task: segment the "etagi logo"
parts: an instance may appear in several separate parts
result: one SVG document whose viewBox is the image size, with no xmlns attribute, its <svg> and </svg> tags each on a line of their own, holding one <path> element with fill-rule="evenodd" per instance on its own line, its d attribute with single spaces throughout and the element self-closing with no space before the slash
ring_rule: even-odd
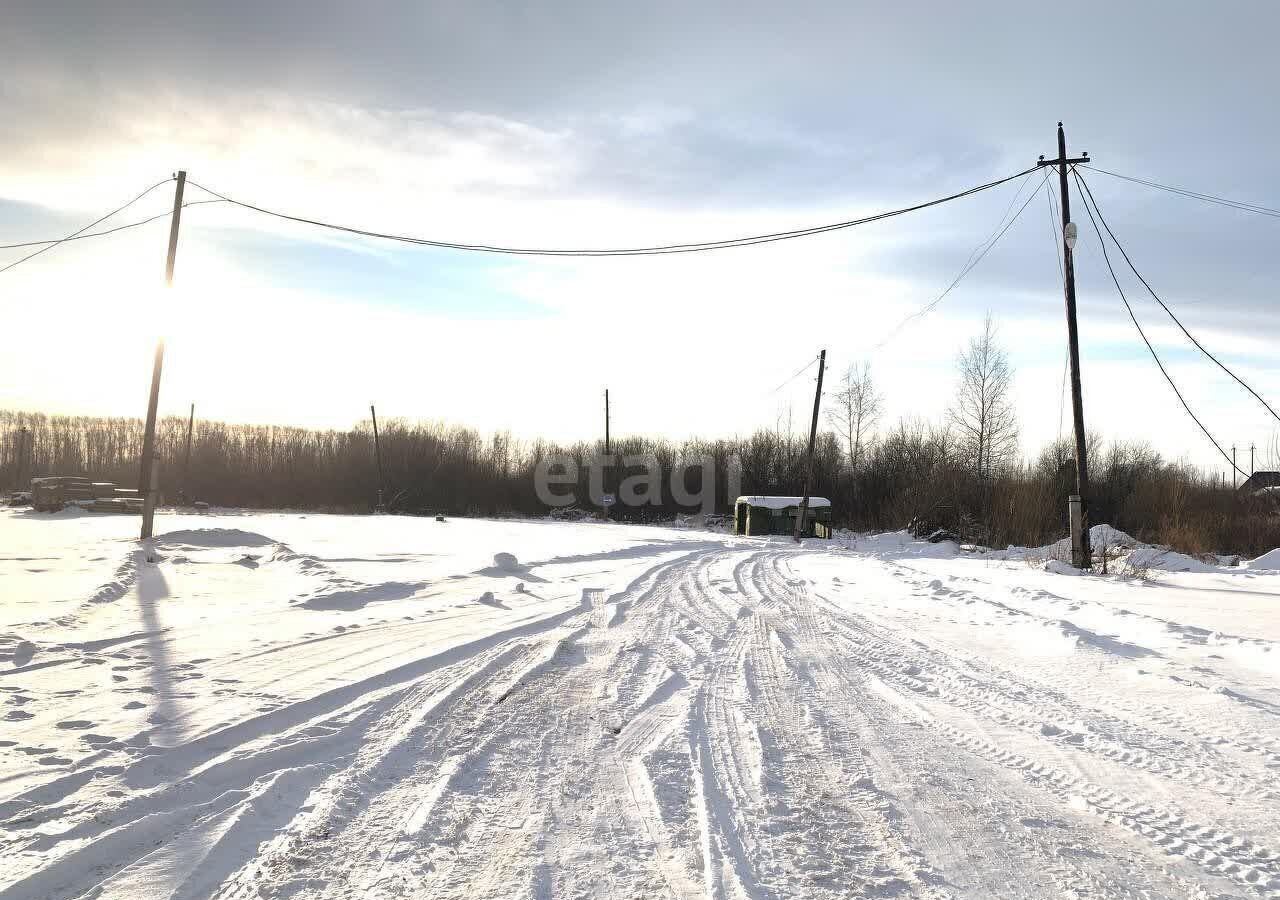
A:
<svg viewBox="0 0 1280 900">
<path fill-rule="evenodd" d="M 536 495 L 541 503 L 553 508 L 562 508 L 582 503 L 600 506 L 610 505 L 609 500 L 626 507 L 661 506 L 668 502 L 685 510 L 696 508 L 704 514 L 716 512 L 716 486 L 722 473 L 726 497 L 737 497 L 741 490 L 741 470 L 737 459 L 730 460 L 718 473 L 716 459 L 705 455 L 672 466 L 665 480 L 663 467 L 652 454 L 613 456 L 597 453 L 582 464 L 577 457 L 566 454 L 553 454 L 538 461 L 534 474 Z M 605 488 L 620 476 L 615 493 Z M 585 491 L 582 477 L 586 474 Z"/>
</svg>

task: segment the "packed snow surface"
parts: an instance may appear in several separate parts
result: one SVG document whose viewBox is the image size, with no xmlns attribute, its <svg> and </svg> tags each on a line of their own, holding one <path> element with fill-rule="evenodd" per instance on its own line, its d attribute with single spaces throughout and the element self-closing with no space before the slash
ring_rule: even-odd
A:
<svg viewBox="0 0 1280 900">
<path fill-rule="evenodd" d="M 159 516 L 153 548 L 133 540 L 137 518 L 0 512 L 0 898 L 410 898 L 1280 897 L 1280 572 L 1262 565 L 1065 578 L 1032 554 L 965 553 L 898 534 L 806 543 L 610 524 L 277 515 Z"/>
</svg>

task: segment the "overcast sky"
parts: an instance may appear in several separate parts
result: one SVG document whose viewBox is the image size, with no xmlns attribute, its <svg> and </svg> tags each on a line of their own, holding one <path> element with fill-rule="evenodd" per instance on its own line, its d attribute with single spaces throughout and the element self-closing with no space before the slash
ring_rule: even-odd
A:
<svg viewBox="0 0 1280 900">
<path fill-rule="evenodd" d="M 1085 149 L 1105 169 L 1280 208 L 1280 171 L 1271 159 L 1280 140 L 1276 4 L 1072 3 L 1063 14 L 1036 4 L 727 3 L 249 2 L 66 3 L 7 0 L 0 29 L 0 244 L 63 235 L 184 167 L 193 181 L 237 198 L 298 214 L 454 241 L 544 246 L 612 246 L 720 238 L 820 224 L 926 200 L 1020 171 L 1056 149 L 1054 125 L 1063 119 L 1073 155 Z M 60 247 L 0 277 L 0 361 L 0 407 L 122 415 L 143 414 L 155 334 L 170 336 L 161 409 L 230 420 L 348 427 L 376 399 L 381 416 L 442 419 L 534 437 L 591 438 L 600 430 L 600 390 L 611 387 L 617 433 L 725 435 L 806 416 L 813 382 L 805 375 L 774 389 L 825 346 L 834 372 L 867 358 L 887 397 L 888 416 L 942 417 L 953 388 L 954 356 L 990 310 L 1018 371 L 1019 417 L 1028 454 L 1061 430 L 1065 325 L 1050 209 L 1040 174 L 918 214 L 802 240 L 675 257 L 571 260 L 496 256 L 387 244 L 299 226 L 210 203 L 185 210 L 173 296 L 162 293 L 165 222 Z M 1196 334 L 1278 406 L 1280 219 L 1240 213 L 1087 172 L 1102 209 L 1141 271 Z M 1168 455 L 1223 468 L 1154 367 L 1119 303 L 1082 207 L 1076 202 L 1085 413 L 1089 427 L 1108 437 L 1147 439 Z M 1193 352 L 1138 284 L 1129 296 L 1190 402 L 1226 445 L 1271 444 L 1274 422 L 1260 405 Z M 1021 207 L 1021 217 L 939 307 L 879 346 L 903 317 L 936 298 L 1004 219 Z M 119 217 L 121 224 L 166 210 L 173 192 L 165 185 Z M 0 250 L 0 266 L 30 251 Z"/>
</svg>

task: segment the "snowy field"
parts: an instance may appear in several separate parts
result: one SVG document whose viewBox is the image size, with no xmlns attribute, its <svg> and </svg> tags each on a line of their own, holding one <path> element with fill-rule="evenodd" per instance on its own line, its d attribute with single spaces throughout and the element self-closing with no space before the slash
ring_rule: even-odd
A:
<svg viewBox="0 0 1280 900">
<path fill-rule="evenodd" d="M 0 524 L 0 898 L 391 898 L 1280 897 L 1280 570 L 1274 557 L 1241 566 L 1167 565 L 1151 553 L 1135 575 L 1072 577 L 1016 552 L 976 556 L 894 535 L 805 544 L 623 525 L 263 514 L 158 517 L 154 564 L 134 542 L 138 519 L 3 511 Z"/>
</svg>

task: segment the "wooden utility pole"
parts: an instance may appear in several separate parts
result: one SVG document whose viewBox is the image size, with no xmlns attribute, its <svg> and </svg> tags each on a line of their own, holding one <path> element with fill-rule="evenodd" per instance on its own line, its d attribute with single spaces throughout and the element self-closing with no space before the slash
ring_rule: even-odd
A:
<svg viewBox="0 0 1280 900">
<path fill-rule="evenodd" d="M 375 454 L 378 472 L 378 485 L 377 502 L 375 510 L 380 511 L 384 509 L 384 497 L 385 483 L 380 446 L 379 432 L 377 423 L 375 406 L 372 403 L 370 407 L 375 443 Z"/>
<path fill-rule="evenodd" d="M 1068 180 L 1068 166 L 1091 162 L 1087 152 L 1076 158 L 1067 158 L 1065 134 L 1060 121 L 1057 132 L 1058 158 L 1049 161 L 1039 157 L 1038 166 L 1054 166 L 1058 167 L 1063 232 L 1064 286 L 1067 320 L 1075 445 L 1076 491 L 1069 500 L 1073 565 L 1077 569 L 1090 569 L 1092 565 L 1088 513 L 1088 499 L 1089 487 L 1086 440 L 1083 414 L 1073 256 L 1073 249 L 1076 238 L 1076 225 L 1071 222 Z"/>
<path fill-rule="evenodd" d="M 185 447 L 182 487 L 180 491 L 180 496 L 185 501 L 189 500 L 188 492 L 194 416 L 194 402 L 190 407 L 189 419 Z"/>
<path fill-rule="evenodd" d="M 33 465 L 33 435 L 29 428 L 25 426 L 19 431 L 19 452 L 17 462 L 17 483 L 16 488 L 20 490 L 24 489 L 23 478 L 24 473 L 30 478 L 34 476 Z M 26 487 L 30 487 L 29 482 Z"/>
<path fill-rule="evenodd" d="M 155 434 L 158 401 L 164 356 L 164 334 L 157 339 L 143 444 L 139 490 L 143 497 L 143 518 L 140 537 L 145 540 L 152 536 L 154 513 L 156 501 Z M 166 264 L 165 281 L 167 288 L 172 286 L 186 176 L 186 171 L 178 171 L 177 176 Z"/>
<path fill-rule="evenodd" d="M 805 525 L 808 509 L 813 467 L 813 459 L 815 447 L 825 365 L 825 348 L 820 352 L 818 375 L 809 437 L 805 475 L 803 485 L 803 493 L 796 525 L 794 540 L 799 544 L 805 532 Z"/>
<path fill-rule="evenodd" d="M 1232 455 L 1233 477 L 1233 491 L 1238 487 L 1238 479 L 1237 474 L 1239 470 L 1236 464 L 1236 446 L 1232 444 L 1231 451 Z"/>
<path fill-rule="evenodd" d="M 604 407 L 605 421 L 604 441 L 605 469 L 602 480 L 602 490 L 607 496 L 611 495 L 610 486 L 611 480 L 609 476 L 613 466 L 613 461 L 611 449 L 610 424 L 610 405 L 609 388 L 604 390 Z M 604 517 L 609 518 L 611 510 L 611 503 L 603 503 Z"/>
<path fill-rule="evenodd" d="M 1250 476 L 1252 477 L 1255 471 L 1255 444 L 1251 443 L 1250 448 Z"/>
</svg>

